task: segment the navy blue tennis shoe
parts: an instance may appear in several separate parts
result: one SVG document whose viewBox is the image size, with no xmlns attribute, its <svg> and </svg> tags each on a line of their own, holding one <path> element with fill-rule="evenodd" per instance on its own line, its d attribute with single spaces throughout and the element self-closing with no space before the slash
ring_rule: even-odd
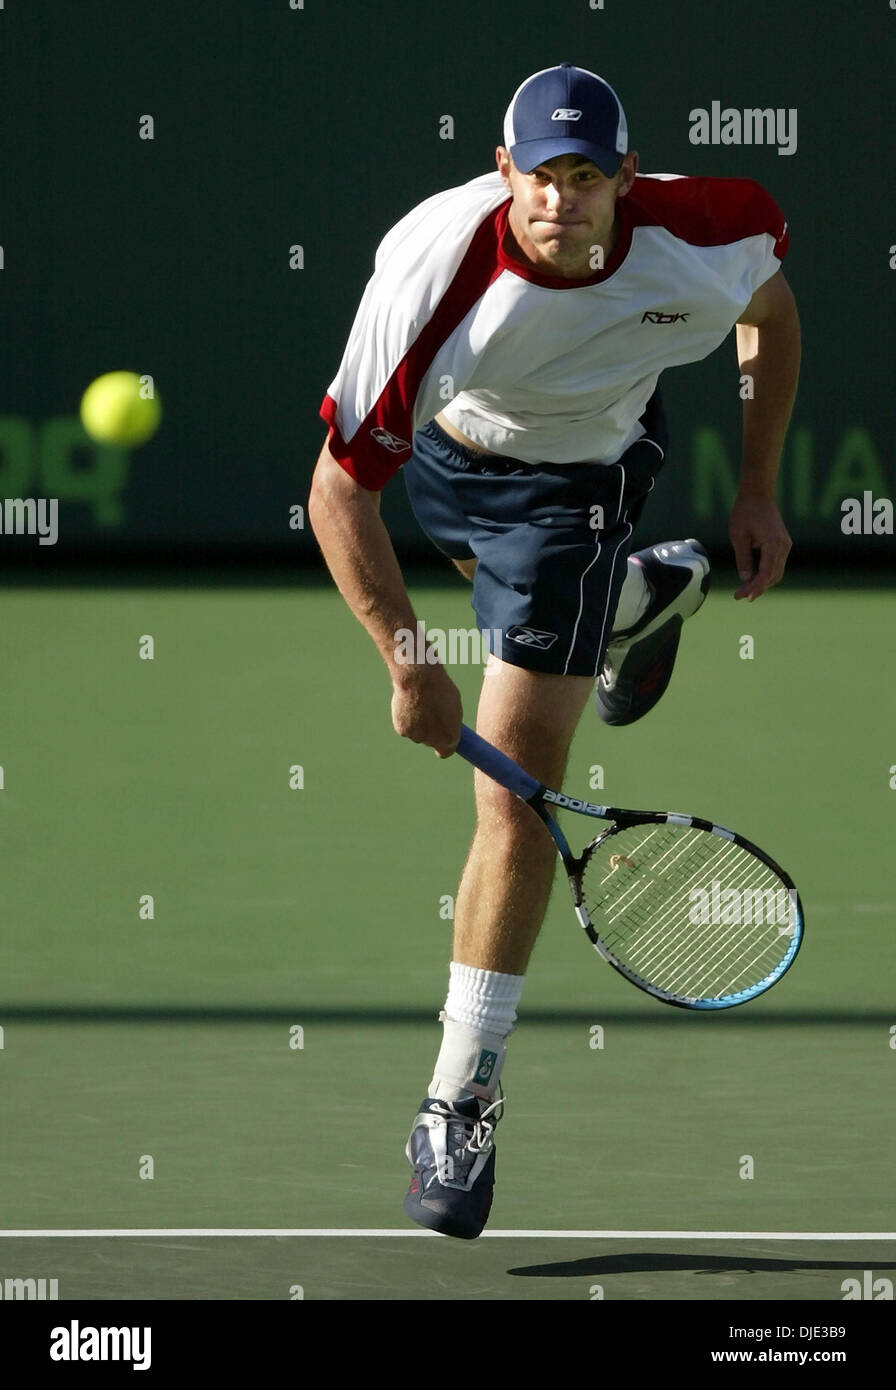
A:
<svg viewBox="0 0 896 1390">
<path fill-rule="evenodd" d="M 603 670 L 595 686 L 595 704 L 599 717 L 609 725 L 631 724 L 650 711 L 664 694 L 671 679 L 684 621 L 700 608 L 710 587 L 710 567 L 707 553 L 698 540 L 689 540 L 663 543 L 635 553 L 629 558 L 641 565 L 651 591 L 650 602 L 638 621 L 630 628 L 613 634 L 605 655 Z"/>
<path fill-rule="evenodd" d="M 472 1096 L 451 1102 L 430 1097 L 425 1098 L 415 1119 L 406 1148 L 406 1153 L 414 1171 L 403 1209 L 411 1219 L 425 1228 L 461 1239 L 473 1239 L 479 1236 L 487 1221 L 492 1203 L 495 1167 L 494 1130 L 504 1103 L 503 1097 L 490 1102 Z"/>
</svg>

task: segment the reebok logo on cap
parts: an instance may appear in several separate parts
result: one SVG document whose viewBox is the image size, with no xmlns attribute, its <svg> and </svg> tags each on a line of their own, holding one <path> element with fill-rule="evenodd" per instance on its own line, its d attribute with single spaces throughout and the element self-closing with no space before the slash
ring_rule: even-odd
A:
<svg viewBox="0 0 896 1390">
<path fill-rule="evenodd" d="M 615 177 L 628 150 L 628 133 L 626 119 L 620 102 L 612 87 L 597 74 L 566 63 L 532 74 L 517 89 L 505 114 L 503 144 L 522 173 L 532 172 L 540 164 L 560 155 L 573 154 L 589 159 L 609 178 Z"/>
</svg>

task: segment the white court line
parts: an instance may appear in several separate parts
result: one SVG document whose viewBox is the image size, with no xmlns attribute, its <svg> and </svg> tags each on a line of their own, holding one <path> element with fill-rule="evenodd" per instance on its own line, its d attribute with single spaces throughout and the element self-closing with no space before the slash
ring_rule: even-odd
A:
<svg viewBox="0 0 896 1390">
<path fill-rule="evenodd" d="M 0 1230 L 0 1238 L 144 1238 L 157 1237 L 264 1238 L 432 1238 L 439 1233 L 423 1229 L 305 1228 L 125 1228 L 121 1229 L 46 1229 Z M 667 1230 L 626 1231 L 622 1230 L 493 1230 L 484 1232 L 478 1239 L 524 1239 L 709 1240 L 870 1241 L 896 1241 L 896 1232 L 671 1231 Z"/>
</svg>

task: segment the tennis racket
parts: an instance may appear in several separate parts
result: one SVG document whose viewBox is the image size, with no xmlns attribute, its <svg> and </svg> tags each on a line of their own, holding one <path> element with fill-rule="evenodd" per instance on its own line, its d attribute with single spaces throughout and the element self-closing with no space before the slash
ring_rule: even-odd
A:
<svg viewBox="0 0 896 1390">
<path fill-rule="evenodd" d="M 464 725 L 457 753 L 536 811 L 552 836 L 567 872 L 577 919 L 599 954 L 632 983 L 664 1003 L 695 1010 L 717 1010 L 741 1004 L 765 992 L 787 972 L 799 949 L 803 934 L 803 909 L 792 878 L 767 854 L 744 837 L 709 821 L 677 813 L 628 811 L 572 798 L 539 783 L 502 752 Z M 611 823 L 575 857 L 553 813 L 558 808 Z"/>
</svg>

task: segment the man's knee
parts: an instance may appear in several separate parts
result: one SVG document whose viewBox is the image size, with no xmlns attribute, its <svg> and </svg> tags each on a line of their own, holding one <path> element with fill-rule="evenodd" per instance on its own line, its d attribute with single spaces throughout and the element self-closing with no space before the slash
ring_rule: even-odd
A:
<svg viewBox="0 0 896 1390">
<path fill-rule="evenodd" d="M 543 823 L 533 810 L 519 798 L 484 775 L 477 775 L 476 784 L 477 833 L 485 839 L 490 851 L 513 856 L 514 847 L 524 848 L 527 855 L 542 852 L 549 858 L 553 856 L 553 842 Z"/>
</svg>

